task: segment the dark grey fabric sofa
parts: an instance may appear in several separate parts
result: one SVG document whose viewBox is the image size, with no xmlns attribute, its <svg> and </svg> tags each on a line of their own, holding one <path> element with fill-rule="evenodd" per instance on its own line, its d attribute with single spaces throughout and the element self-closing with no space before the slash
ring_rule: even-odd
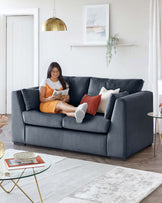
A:
<svg viewBox="0 0 162 203">
<path fill-rule="evenodd" d="M 125 159 L 148 146 L 152 144 L 153 140 L 153 123 L 151 118 L 146 115 L 153 110 L 153 96 L 151 92 L 147 91 L 141 91 L 143 84 L 143 80 L 139 79 L 113 79 L 89 77 L 68 77 L 64 77 L 70 86 L 70 104 L 77 106 L 80 102 L 85 93 L 86 94 L 93 96 L 97 95 L 103 86 L 107 89 L 113 89 L 120 88 L 120 92 L 128 91 L 129 95 L 116 99 L 112 114 L 110 118 L 106 118 L 104 114 L 100 114 L 98 113 L 94 116 L 87 114 L 82 124 L 75 123 L 75 118 L 70 117 L 60 114 L 50 114 L 39 112 L 39 92 L 38 87 L 27 89 L 32 91 L 29 97 L 24 95 L 22 90 L 12 91 L 12 139 L 14 143 L 20 143 L 28 145 L 34 145 L 68 150 L 81 152 Z M 33 107 L 32 109 L 28 108 L 27 103 L 32 103 Z"/>
</svg>

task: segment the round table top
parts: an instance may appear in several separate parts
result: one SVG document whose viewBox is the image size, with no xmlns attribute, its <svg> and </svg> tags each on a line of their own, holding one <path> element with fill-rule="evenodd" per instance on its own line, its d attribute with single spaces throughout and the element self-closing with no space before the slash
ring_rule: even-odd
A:
<svg viewBox="0 0 162 203">
<path fill-rule="evenodd" d="M 151 117 L 156 118 L 162 119 L 162 114 L 158 113 L 150 112 L 146 114 Z"/>
<path fill-rule="evenodd" d="M 5 154 L 1 160 L 0 158 L 0 180 L 6 180 L 17 179 L 24 178 L 36 175 L 41 173 L 45 171 L 50 168 L 51 164 L 50 164 L 47 159 L 46 161 L 45 158 L 44 156 L 43 158 L 44 162 L 45 161 L 45 165 L 44 166 L 31 168 L 21 169 L 7 170 L 7 169 L 4 159 L 8 158 L 12 158 L 13 156 L 13 154 L 7 154 L 7 157 Z"/>
</svg>

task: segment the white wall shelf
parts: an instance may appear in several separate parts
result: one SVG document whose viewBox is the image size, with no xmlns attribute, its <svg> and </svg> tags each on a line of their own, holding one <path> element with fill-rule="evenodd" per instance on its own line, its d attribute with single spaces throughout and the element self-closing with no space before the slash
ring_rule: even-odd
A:
<svg viewBox="0 0 162 203">
<path fill-rule="evenodd" d="M 118 44 L 117 47 L 128 46 L 136 46 L 136 44 L 128 44 L 130 43 L 124 44 L 125 43 L 121 44 Z"/>
<path fill-rule="evenodd" d="M 72 44 L 70 45 L 71 49 L 73 47 L 105 47 L 108 45 L 104 44 Z M 123 44 L 119 44 L 115 47 L 129 46 L 137 46 L 135 44 L 131 44 L 127 43 L 128 44 L 124 43 Z"/>
<path fill-rule="evenodd" d="M 72 44 L 69 46 L 74 47 L 104 47 L 107 45 L 103 44 Z"/>
</svg>

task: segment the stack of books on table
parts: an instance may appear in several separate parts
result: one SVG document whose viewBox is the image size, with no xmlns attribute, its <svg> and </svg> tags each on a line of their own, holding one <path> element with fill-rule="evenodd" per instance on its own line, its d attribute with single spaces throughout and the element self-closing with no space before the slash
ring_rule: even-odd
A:
<svg viewBox="0 0 162 203">
<path fill-rule="evenodd" d="M 24 161 L 26 162 L 17 160 L 15 158 L 11 158 L 5 159 L 5 162 L 8 170 L 12 170 L 23 169 L 30 168 L 41 167 L 45 166 L 45 163 L 43 159 L 38 155 L 35 159 L 28 161 Z"/>
</svg>

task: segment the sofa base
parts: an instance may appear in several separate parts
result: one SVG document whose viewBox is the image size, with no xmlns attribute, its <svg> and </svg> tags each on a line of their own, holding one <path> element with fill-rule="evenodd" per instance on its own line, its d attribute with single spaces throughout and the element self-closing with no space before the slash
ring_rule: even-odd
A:
<svg viewBox="0 0 162 203">
<path fill-rule="evenodd" d="M 99 155 L 107 156 L 107 147 L 106 145 L 107 135 L 103 134 L 91 133 L 76 131 L 69 130 L 48 128 L 37 126 L 28 126 L 28 124 L 25 128 L 25 143 L 28 145 L 33 145 L 47 147 L 66 150 L 81 152 Z"/>
</svg>

